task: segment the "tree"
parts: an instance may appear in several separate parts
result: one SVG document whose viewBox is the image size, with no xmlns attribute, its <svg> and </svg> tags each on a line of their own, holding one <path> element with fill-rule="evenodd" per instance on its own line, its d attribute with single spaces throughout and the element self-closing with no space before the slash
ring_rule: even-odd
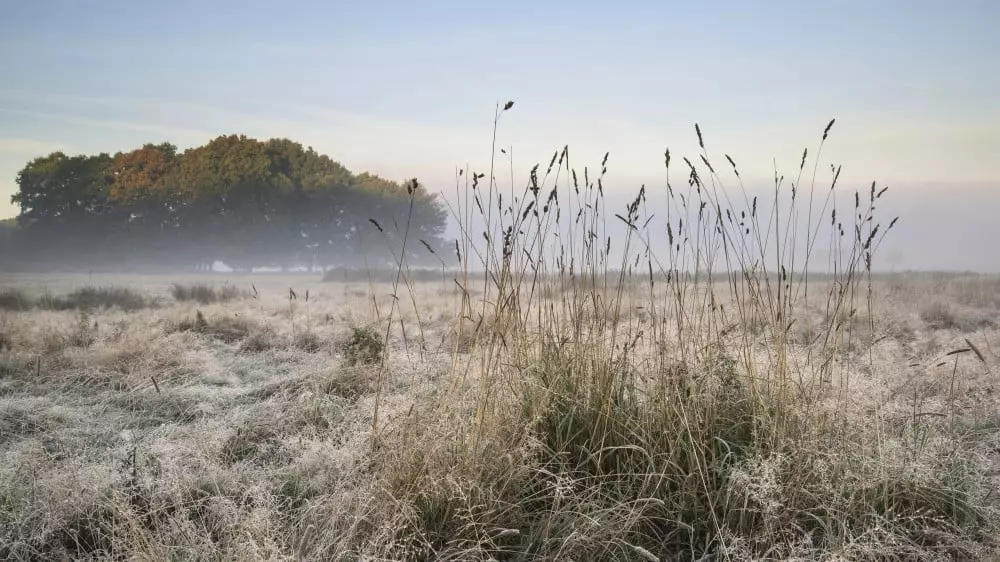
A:
<svg viewBox="0 0 1000 562">
<path fill-rule="evenodd" d="M 18 247 L 33 249 L 29 253 L 90 268 L 98 264 L 168 267 L 183 265 L 202 269 L 218 259 L 238 269 L 265 266 L 389 265 L 401 256 L 403 236 L 409 224 L 405 258 L 410 265 L 438 264 L 421 242 L 442 250 L 446 215 L 438 199 L 415 181 L 400 184 L 369 173 L 355 175 L 333 159 L 289 139 L 271 139 L 264 142 L 241 135 L 225 135 L 179 153 L 170 143 L 148 144 L 129 152 L 71 157 L 59 152 L 30 161 L 17 176 L 19 190 L 12 200 L 21 207 Z"/>
<path fill-rule="evenodd" d="M 342 219 L 346 216 L 347 210 L 345 205 L 350 197 L 349 189 L 354 176 L 347 169 L 327 156 L 319 154 L 311 148 L 306 149 L 299 143 L 286 139 L 273 139 L 268 141 L 266 150 L 271 161 L 272 181 L 284 196 L 284 211 L 282 218 L 286 219 L 282 229 L 286 236 L 295 240 L 288 243 L 295 248 L 283 255 L 299 264 L 312 266 L 322 263 L 324 254 L 330 251 L 344 252 L 344 228 Z"/>
<path fill-rule="evenodd" d="M 0 265 L 9 262 L 16 257 L 14 254 L 15 250 L 14 239 L 17 227 L 17 219 L 14 218 L 0 220 Z"/>
<path fill-rule="evenodd" d="M 398 259 L 404 256 L 402 250 L 405 239 L 405 257 L 410 265 L 421 266 L 436 265 L 445 257 L 442 238 L 447 225 L 447 212 L 436 196 L 430 193 L 415 178 L 399 184 L 369 173 L 357 175 L 356 186 L 366 197 L 364 208 L 379 224 L 375 225 L 369 222 L 384 241 L 389 259 Z M 424 242 L 432 249 L 438 257 L 431 256 Z"/>
<path fill-rule="evenodd" d="M 97 256 L 105 252 L 105 242 L 111 222 L 107 219 L 113 209 L 109 204 L 107 196 L 111 178 L 111 159 L 109 154 L 68 156 L 60 151 L 34 160 L 19 172 L 16 179 L 19 189 L 11 200 L 22 208 L 18 220 L 23 230 L 18 238 L 22 241 L 19 249 L 22 254 L 36 260 L 44 258 L 51 262 L 81 263 L 88 255 Z"/>
<path fill-rule="evenodd" d="M 127 207 L 152 202 L 168 201 L 174 194 L 172 180 L 176 181 L 176 176 L 179 160 L 176 146 L 169 143 L 156 144 L 146 144 L 142 148 L 125 153 L 117 153 L 113 162 L 113 179 L 108 198 L 112 203 L 121 207 Z"/>
<path fill-rule="evenodd" d="M 21 217 L 43 222 L 67 221 L 86 216 L 100 215 L 108 208 L 108 188 L 111 178 L 111 158 L 106 154 L 70 157 L 61 152 L 56 152 L 44 157 L 36 158 L 18 173 L 16 181 L 20 190 L 12 198 L 12 202 L 21 207 Z"/>
</svg>

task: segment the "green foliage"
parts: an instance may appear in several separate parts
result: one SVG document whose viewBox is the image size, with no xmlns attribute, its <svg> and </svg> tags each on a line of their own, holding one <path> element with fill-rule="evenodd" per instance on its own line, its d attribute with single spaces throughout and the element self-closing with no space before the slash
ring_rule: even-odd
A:
<svg viewBox="0 0 1000 562">
<path fill-rule="evenodd" d="M 353 327 L 349 338 L 343 347 L 344 358 L 348 365 L 370 365 L 378 362 L 383 354 L 385 343 L 383 338 L 374 327 L 367 326 L 363 327 Z"/>
<path fill-rule="evenodd" d="M 30 161 L 17 176 L 18 190 L 12 200 L 21 207 L 16 235 L 7 227 L 0 241 L 17 249 L 15 263 L 38 267 L 52 263 L 83 269 L 114 264 L 138 267 L 207 269 L 217 259 L 238 270 L 261 266 L 280 267 L 327 265 L 391 264 L 403 245 L 400 230 L 409 216 L 412 239 L 405 250 L 409 264 L 440 264 L 428 247 L 445 257 L 443 236 L 447 218 L 443 204 L 419 184 L 415 190 L 368 173 L 355 175 L 329 157 L 288 139 L 257 140 L 241 135 L 227 135 L 181 153 L 172 144 L 148 144 L 129 152 L 71 157 L 59 152 Z M 381 232 L 368 219 L 386 227 Z"/>
<path fill-rule="evenodd" d="M 34 159 L 16 175 L 19 190 L 12 198 L 12 202 L 21 206 L 21 218 L 45 221 L 64 226 L 74 226 L 92 216 L 99 215 L 106 211 L 107 192 L 112 180 L 112 159 L 106 154 L 91 156 L 82 155 L 70 157 L 60 151 Z"/>
</svg>

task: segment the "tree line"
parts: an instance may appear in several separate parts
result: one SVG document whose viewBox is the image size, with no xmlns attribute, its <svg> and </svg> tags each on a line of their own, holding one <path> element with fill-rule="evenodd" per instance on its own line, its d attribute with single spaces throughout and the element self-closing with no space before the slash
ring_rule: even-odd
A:
<svg viewBox="0 0 1000 562">
<path fill-rule="evenodd" d="M 228 135 L 180 152 L 172 143 L 149 144 L 125 153 L 70 156 L 59 151 L 30 161 L 18 174 L 12 202 L 20 207 L 20 216 L 0 227 L 0 248 L 8 262 L 27 268 L 60 268 L 208 269 L 217 260 L 238 271 L 256 267 L 376 267 L 394 264 L 403 254 L 403 237 L 408 230 L 405 258 L 410 265 L 440 266 L 448 254 L 444 237 L 448 214 L 440 200 L 415 180 L 398 183 L 368 173 L 354 174 L 328 156 L 287 139 L 258 140 L 242 135 Z"/>
</svg>

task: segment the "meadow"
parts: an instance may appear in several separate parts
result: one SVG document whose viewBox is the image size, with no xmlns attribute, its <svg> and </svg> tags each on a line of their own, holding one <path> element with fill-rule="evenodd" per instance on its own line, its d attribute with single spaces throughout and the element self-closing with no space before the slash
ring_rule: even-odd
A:
<svg viewBox="0 0 1000 562">
<path fill-rule="evenodd" d="M 485 224 L 485 236 L 466 227 L 455 249 L 461 268 L 418 276 L 402 260 L 394 270 L 369 277 L 264 274 L 180 276 L 0 275 L 0 559 L 262 560 L 997 560 L 1000 454 L 997 366 L 1000 347 L 1000 278 L 975 274 L 875 273 L 878 244 L 893 225 L 874 216 L 882 190 L 851 192 L 853 208 L 837 217 L 807 190 L 792 188 L 791 207 L 749 199 L 734 205 L 705 155 L 683 187 L 667 186 L 668 214 L 658 224 L 647 211 L 645 189 L 623 210 L 605 210 L 601 174 L 576 173 L 557 151 L 545 173 L 535 169 L 525 190 L 511 195 L 473 175 L 453 213 L 461 225 Z M 809 273 L 816 240 L 831 247 L 824 274 Z M 668 240 L 666 256 L 649 252 L 652 237 Z M 626 226 L 622 239 L 606 236 L 611 223 Z"/>
<path fill-rule="evenodd" d="M 994 546 L 1000 439 L 996 380 L 1000 278 L 921 275 L 886 276 L 874 282 L 879 311 L 846 319 L 856 329 L 835 382 L 812 379 L 823 307 L 809 307 L 789 333 L 787 411 L 761 404 L 732 360 L 698 374 L 660 357 L 665 352 L 638 343 L 628 357 L 629 386 L 651 386 L 657 394 L 643 396 L 607 391 L 615 402 L 597 405 L 590 385 L 617 384 L 584 352 L 565 344 L 536 359 L 540 373 L 524 374 L 523 388 L 498 382 L 482 395 L 484 358 L 491 344 L 456 332 L 455 313 L 464 295 L 454 284 L 424 281 L 413 286 L 423 334 L 413 311 L 400 315 L 382 357 L 383 334 L 374 304 L 387 311 L 393 286 L 320 282 L 297 276 L 267 276 L 224 283 L 210 276 L 201 279 L 115 278 L 112 285 L 142 305 L 44 308 L 25 302 L 94 285 L 87 277 L 3 279 L 0 366 L 0 542 L 4 559 L 113 558 L 156 559 L 385 559 L 426 558 L 697 559 L 696 550 L 724 552 L 725 558 L 918 559 L 987 559 Z M 626 340 L 656 322 L 640 286 L 633 288 L 612 320 Z M 170 285 L 201 290 L 202 303 Z M 540 403 L 497 404 L 526 396 Z"/>
</svg>

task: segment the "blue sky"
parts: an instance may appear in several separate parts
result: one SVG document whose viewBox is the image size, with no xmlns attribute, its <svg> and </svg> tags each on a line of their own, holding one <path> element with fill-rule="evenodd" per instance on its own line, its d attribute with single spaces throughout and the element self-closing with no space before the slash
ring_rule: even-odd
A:
<svg viewBox="0 0 1000 562">
<path fill-rule="evenodd" d="M 595 165 L 610 150 L 611 188 L 632 191 L 639 182 L 660 181 L 663 147 L 682 152 L 694 149 L 693 122 L 701 123 L 711 152 L 732 154 L 746 175 L 766 182 L 774 163 L 791 173 L 804 146 L 814 146 L 829 117 L 838 120 L 824 160 L 844 164 L 844 179 L 861 183 L 878 180 L 915 193 L 940 187 L 994 189 L 999 185 L 993 161 L 1000 148 L 1000 3 L 987 0 L 945 1 L 713 2 L 335 2 L 193 1 L 159 2 L 3 1 L 0 12 L 0 217 L 17 213 L 9 203 L 16 173 L 28 159 L 57 149 L 72 153 L 125 150 L 150 141 L 169 141 L 187 148 L 224 133 L 291 137 L 330 155 L 355 171 L 373 171 L 397 180 L 414 175 L 431 186 L 449 187 L 456 166 L 488 163 L 493 105 L 511 98 L 517 106 L 504 117 L 498 141 L 513 148 L 517 176 L 567 143 L 579 163 Z"/>
</svg>

